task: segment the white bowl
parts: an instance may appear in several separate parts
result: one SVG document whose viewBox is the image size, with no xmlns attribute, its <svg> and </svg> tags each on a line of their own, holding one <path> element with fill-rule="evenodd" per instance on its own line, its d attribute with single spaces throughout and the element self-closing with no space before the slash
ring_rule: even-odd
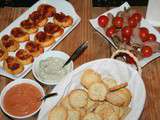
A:
<svg viewBox="0 0 160 120">
<path fill-rule="evenodd" d="M 52 80 L 54 81 L 45 80 L 41 78 L 38 74 L 38 72 L 37 74 L 39 67 L 38 69 L 39 63 L 42 59 L 43 60 L 47 59 L 49 57 L 57 57 L 63 59 L 67 61 L 68 60 L 70 56 L 67 54 L 61 51 L 54 50 L 52 51 L 48 51 L 42 54 L 38 57 L 36 59 L 33 64 L 32 69 L 33 74 L 36 79 L 40 82 L 47 85 L 53 85 L 57 84 L 62 80 L 57 81 L 59 82 Z M 73 61 L 72 61 L 68 64 L 70 67 L 70 69 L 68 73 L 72 71 L 73 71 Z"/>
<path fill-rule="evenodd" d="M 17 116 L 9 114 L 5 109 L 3 105 L 3 101 L 4 97 L 8 90 L 10 90 L 13 86 L 24 83 L 30 84 L 36 87 L 41 92 L 42 96 L 45 96 L 45 93 L 43 89 L 40 84 L 35 81 L 28 79 L 19 79 L 15 80 L 11 82 L 6 86 L 5 86 L 1 92 L 0 97 L 0 103 L 1 109 L 2 109 L 4 113 L 13 118 L 20 119 L 22 119 L 30 117 L 37 113 L 41 108 L 41 107 L 43 103 L 42 101 L 42 103 L 36 111 L 28 115 L 22 116 Z"/>
</svg>

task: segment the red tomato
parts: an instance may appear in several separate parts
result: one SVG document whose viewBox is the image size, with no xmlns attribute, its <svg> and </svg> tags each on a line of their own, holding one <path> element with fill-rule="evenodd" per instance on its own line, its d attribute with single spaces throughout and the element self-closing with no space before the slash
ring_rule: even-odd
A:
<svg viewBox="0 0 160 120">
<path fill-rule="evenodd" d="M 118 16 L 117 16 L 112 20 L 114 21 L 112 21 L 114 26 L 117 28 L 122 28 L 123 26 L 123 18 Z"/>
<path fill-rule="evenodd" d="M 149 34 L 148 36 L 148 40 L 151 41 L 156 41 L 156 36 L 153 34 Z"/>
<path fill-rule="evenodd" d="M 107 16 L 103 15 L 98 18 L 98 22 L 99 26 L 104 27 L 108 24 L 109 18 Z"/>
<path fill-rule="evenodd" d="M 144 27 L 141 27 L 140 30 L 139 35 L 141 39 L 143 42 L 147 41 L 149 33 L 148 29 Z"/>
<path fill-rule="evenodd" d="M 106 31 L 106 35 L 109 37 L 113 37 L 111 36 L 115 33 L 116 29 L 114 26 L 109 27 Z"/>
<path fill-rule="evenodd" d="M 130 43 L 130 37 L 124 37 L 122 38 L 123 42 L 124 42 L 129 45 Z"/>
<path fill-rule="evenodd" d="M 137 21 L 132 17 L 131 16 L 128 20 L 128 26 L 134 28 L 137 26 Z"/>
<path fill-rule="evenodd" d="M 141 21 L 142 15 L 141 14 L 136 12 L 137 13 L 135 13 L 131 16 L 139 23 Z"/>
<path fill-rule="evenodd" d="M 128 55 L 126 55 L 126 62 L 130 64 L 135 64 L 135 62 L 133 58 Z"/>
<path fill-rule="evenodd" d="M 151 56 L 153 52 L 151 47 L 147 46 L 143 46 L 145 47 L 142 47 L 141 52 L 142 56 L 145 57 L 150 57 Z"/>
<path fill-rule="evenodd" d="M 126 26 L 122 28 L 122 36 L 128 38 L 130 38 L 133 32 L 132 28 L 128 26 Z"/>
</svg>

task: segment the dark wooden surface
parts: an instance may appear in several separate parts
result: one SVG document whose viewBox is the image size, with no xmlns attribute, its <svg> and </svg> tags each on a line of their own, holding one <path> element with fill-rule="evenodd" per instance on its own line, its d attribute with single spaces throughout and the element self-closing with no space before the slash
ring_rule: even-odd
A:
<svg viewBox="0 0 160 120">
<path fill-rule="evenodd" d="M 75 7 L 76 11 L 82 19 L 79 25 L 61 42 L 55 49 L 63 51 L 71 55 L 72 52 L 84 41 L 89 41 L 89 46 L 87 50 L 74 62 L 75 68 L 84 63 L 93 60 L 106 57 L 110 57 L 112 53 L 112 49 L 111 45 L 107 42 L 105 42 L 103 37 L 96 32 L 90 25 L 88 20 L 95 17 L 109 9 L 111 8 L 107 8 L 93 7 L 92 6 L 91 0 L 70 0 L 70 1 L 74 7 Z M 143 113 L 142 114 L 140 119 L 143 120 L 159 120 L 160 118 L 160 65 L 160 58 L 159 58 L 146 65 L 143 69 L 143 73 L 142 77 L 144 81 L 146 88 L 147 93 L 147 97 Z M 1 31 L 25 11 L 28 8 L 0 8 L 0 31 Z M 0 77 L 0 92 L 4 86 L 11 81 L 11 80 L 5 77 L 1 76 Z M 144 16 L 146 12 L 146 7 L 135 7 L 133 8 L 141 12 Z M 34 79 L 34 78 L 31 72 L 25 77 L 28 78 Z M 31 120 L 36 120 L 36 116 L 33 117 L 28 119 Z M 8 118 L 7 118 L 2 114 L 4 118 L 4 120 L 8 120 Z"/>
</svg>

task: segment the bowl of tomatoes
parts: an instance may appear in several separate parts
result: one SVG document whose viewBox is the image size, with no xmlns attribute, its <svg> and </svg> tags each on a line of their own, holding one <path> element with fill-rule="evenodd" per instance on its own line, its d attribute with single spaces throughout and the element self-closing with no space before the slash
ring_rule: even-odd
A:
<svg viewBox="0 0 160 120">
<path fill-rule="evenodd" d="M 130 51 L 130 52 L 138 58 L 141 67 L 142 67 L 151 61 L 160 56 L 160 35 L 158 31 L 153 27 L 149 24 L 147 20 L 143 18 L 143 15 L 138 11 L 131 8 L 127 2 L 124 3 L 124 4 L 119 7 L 110 10 L 100 15 L 93 19 L 90 19 L 90 22 L 94 29 L 100 33 L 107 39 L 104 40 L 108 40 L 116 49 L 122 49 Z M 132 59 L 127 56 L 125 56 L 127 59 L 127 63 L 132 64 L 134 63 Z"/>
</svg>

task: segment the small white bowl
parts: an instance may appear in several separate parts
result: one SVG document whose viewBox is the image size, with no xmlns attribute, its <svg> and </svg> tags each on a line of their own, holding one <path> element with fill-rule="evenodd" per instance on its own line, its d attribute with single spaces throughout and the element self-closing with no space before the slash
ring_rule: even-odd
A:
<svg viewBox="0 0 160 120">
<path fill-rule="evenodd" d="M 57 57 L 63 59 L 67 61 L 68 60 L 70 56 L 67 54 L 61 51 L 54 50 L 52 51 L 48 51 L 42 54 L 38 57 L 37 57 L 32 66 L 32 71 L 35 78 L 40 82 L 46 85 L 54 85 L 58 84 L 61 80 L 60 80 L 57 82 L 53 80 L 54 81 L 52 81 L 41 79 L 37 72 L 38 72 L 39 66 L 39 62 L 42 60 L 44 60 L 48 58 L 49 57 Z M 73 71 L 73 65 L 74 67 L 73 62 L 72 60 L 68 65 L 70 66 L 70 69 L 68 73 L 72 71 Z"/>
<path fill-rule="evenodd" d="M 41 109 L 43 102 L 42 103 L 36 111 L 28 115 L 22 116 L 18 116 L 12 115 L 6 111 L 3 105 L 3 103 L 4 97 L 8 90 L 10 90 L 13 86 L 24 83 L 30 84 L 36 87 L 41 92 L 42 96 L 45 96 L 45 94 L 44 90 L 38 82 L 28 79 L 19 79 L 15 80 L 6 85 L 1 92 L 0 97 L 0 106 L 4 113 L 13 118 L 18 119 L 24 119 L 30 117 L 34 115 Z"/>
</svg>

